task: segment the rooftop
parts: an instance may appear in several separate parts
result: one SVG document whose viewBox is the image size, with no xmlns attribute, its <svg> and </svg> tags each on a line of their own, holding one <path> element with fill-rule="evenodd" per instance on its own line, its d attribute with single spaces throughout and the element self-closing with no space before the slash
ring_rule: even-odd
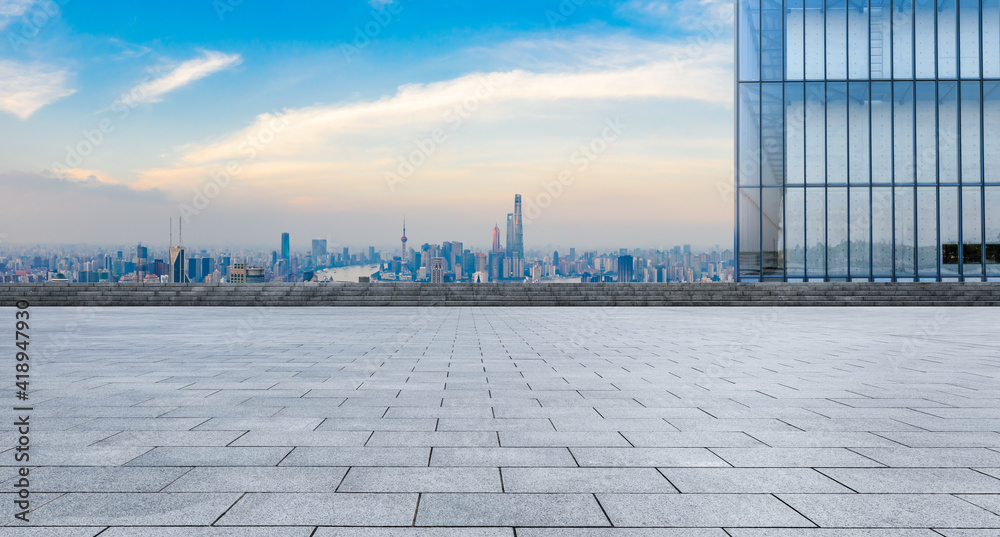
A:
<svg viewBox="0 0 1000 537">
<path fill-rule="evenodd" d="M 993 308 L 551 308 L 461 307 L 447 308 L 49 308 L 31 309 L 31 500 L 30 525 L 49 529 L 0 528 L 0 535 L 291 536 L 694 536 L 698 537 L 995 536 L 1000 530 L 1000 365 L 995 336 L 1000 310 Z M 10 492 L 16 465 L 9 448 L 2 459 Z M 840 533 L 804 528 L 841 528 Z M 634 528 L 677 528 L 646 532 Z"/>
</svg>

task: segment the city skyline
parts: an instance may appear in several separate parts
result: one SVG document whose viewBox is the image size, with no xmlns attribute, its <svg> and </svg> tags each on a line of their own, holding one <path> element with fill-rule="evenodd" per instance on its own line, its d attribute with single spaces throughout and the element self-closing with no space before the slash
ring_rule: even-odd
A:
<svg viewBox="0 0 1000 537">
<path fill-rule="evenodd" d="M 524 229 L 540 244 L 612 247 L 626 241 L 642 245 L 689 242 L 707 245 L 727 243 L 732 229 L 732 108 L 731 7 L 728 2 L 512 2 L 503 6 L 354 1 L 337 5 L 300 4 L 275 15 L 252 3 L 161 6 L 104 6 L 97 11 L 69 2 L 41 18 L 36 2 L 3 0 L 0 23 L 0 77 L 3 81 L 0 103 L 0 188 L 18 202 L 0 217 L 0 232 L 7 243 L 127 243 L 158 236 L 164 219 L 182 217 L 190 234 L 208 244 L 259 244 L 278 227 L 297 236 L 330 234 L 331 243 L 353 236 L 359 244 L 382 243 L 396 235 L 401 214 L 432 236 L 453 235 L 468 243 L 482 241 L 475 230 L 493 228 L 492 206 L 514 191 L 524 194 Z"/>
</svg>

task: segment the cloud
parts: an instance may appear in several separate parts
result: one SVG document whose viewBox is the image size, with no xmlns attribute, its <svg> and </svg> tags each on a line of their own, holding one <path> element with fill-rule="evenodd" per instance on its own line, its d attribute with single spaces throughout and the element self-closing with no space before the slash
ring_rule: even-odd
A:
<svg viewBox="0 0 1000 537">
<path fill-rule="evenodd" d="M 15 19 L 21 16 L 34 4 L 34 0 L 0 0 L 0 31 L 7 26 Z"/>
<path fill-rule="evenodd" d="M 39 109 L 59 99 L 72 94 L 76 91 L 67 87 L 68 72 L 39 64 L 25 64 L 10 60 L 0 60 L 0 109 L 15 115 L 22 119 L 26 119 Z"/>
<path fill-rule="evenodd" d="M 158 189 L 138 190 L 125 185 L 101 180 L 94 175 L 89 175 L 79 179 L 68 179 L 25 173 L 12 172 L 10 173 L 0 173 L 0 185 L 6 190 L 12 190 L 29 191 L 36 194 L 67 194 L 72 196 L 87 195 L 121 201 L 135 201 L 155 203 L 163 202 L 167 199 L 164 193 Z"/>
<path fill-rule="evenodd" d="M 375 100 L 333 104 L 286 110 L 280 116 L 284 129 L 267 145 L 266 152 L 272 156 L 316 155 L 340 137 L 387 136 L 403 128 L 412 131 L 443 124 L 456 119 L 455 107 L 476 106 L 476 119 L 507 119 L 513 114 L 530 114 L 538 107 L 577 101 L 614 101 L 644 99 L 689 100 L 727 106 L 731 105 L 731 49 L 723 45 L 711 45 L 695 54 L 686 46 L 646 43 L 646 49 L 637 51 L 608 42 L 604 47 L 595 45 L 574 53 L 566 53 L 558 69 L 542 72 L 518 70 L 471 74 L 448 80 L 426 84 L 408 84 L 399 87 L 395 94 Z M 185 164 L 192 165 L 240 157 L 247 149 L 246 142 L 274 129 L 279 114 L 267 113 L 259 116 L 250 126 L 215 143 L 190 148 L 182 158 Z"/>
<path fill-rule="evenodd" d="M 665 26 L 693 32 L 719 34 L 713 37 L 730 39 L 735 6 L 732 0 L 680 0 L 676 1 L 654 0 L 630 0 L 615 8 L 616 15 L 632 22 L 649 26 Z M 729 32 L 718 32 L 719 27 L 729 28 Z"/>
<path fill-rule="evenodd" d="M 130 100 L 129 104 L 137 102 L 155 103 L 162 101 L 164 95 L 222 70 L 241 64 L 243 60 L 240 54 L 229 54 L 213 51 L 205 51 L 202 57 L 193 59 L 182 63 L 163 75 L 150 81 L 141 83 L 138 87 L 142 88 L 141 97 Z M 157 68 L 157 72 L 164 68 Z M 139 93 L 133 90 L 133 94 Z"/>
</svg>

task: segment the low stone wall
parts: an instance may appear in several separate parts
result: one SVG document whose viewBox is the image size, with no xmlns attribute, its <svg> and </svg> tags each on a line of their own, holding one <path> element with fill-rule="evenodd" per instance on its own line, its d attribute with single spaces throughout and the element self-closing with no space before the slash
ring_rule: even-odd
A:
<svg viewBox="0 0 1000 537">
<path fill-rule="evenodd" d="M 28 300 L 32 306 L 923 306 L 1000 306 L 1000 282 L 930 283 L 860 283 L 809 283 L 597 284 L 538 284 L 504 283 L 479 284 L 377 283 L 222 284 L 208 285 L 176 284 L 70 284 L 64 283 L 0 284 L 0 305 L 13 306 L 17 300 Z"/>
</svg>

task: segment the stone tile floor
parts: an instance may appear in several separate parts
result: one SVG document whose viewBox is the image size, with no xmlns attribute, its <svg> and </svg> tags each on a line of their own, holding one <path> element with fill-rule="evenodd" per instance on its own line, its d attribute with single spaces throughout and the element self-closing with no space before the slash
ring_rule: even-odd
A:
<svg viewBox="0 0 1000 537">
<path fill-rule="evenodd" d="M 2 465 L 8 516 L 0 536 L 255 536 L 756 537 L 982 537 L 1000 535 L 1000 309 L 739 308 L 283 308 L 35 308 L 31 323 L 31 523 L 27 526 L 13 519 L 14 435 L 6 428 Z M 14 389 L 8 386 L 4 413 L 13 419 Z"/>
</svg>

